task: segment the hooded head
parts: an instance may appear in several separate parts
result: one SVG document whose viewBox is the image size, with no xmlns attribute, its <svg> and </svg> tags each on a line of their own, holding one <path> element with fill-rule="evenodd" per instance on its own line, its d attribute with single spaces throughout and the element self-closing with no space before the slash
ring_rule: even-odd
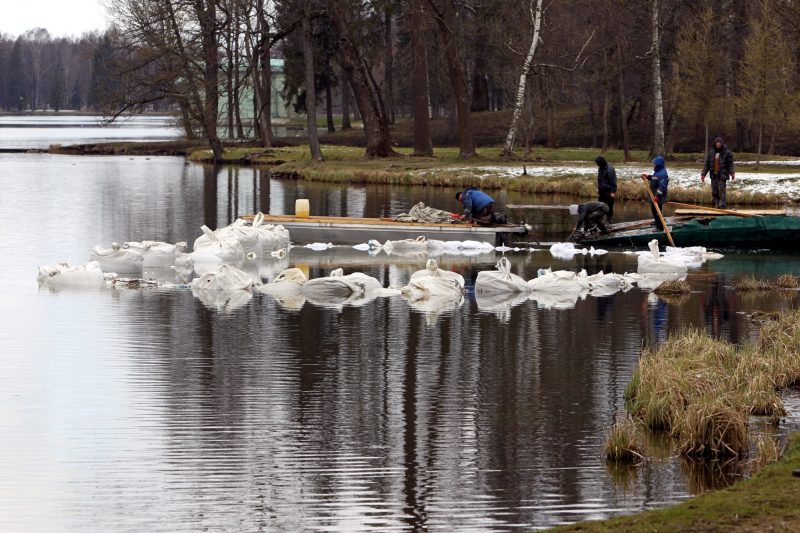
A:
<svg viewBox="0 0 800 533">
<path fill-rule="evenodd" d="M 724 145 L 724 141 L 722 137 L 720 136 L 716 136 L 713 144 L 715 149 L 722 149 Z M 717 146 L 717 143 L 719 143 L 719 146 Z"/>
<path fill-rule="evenodd" d="M 656 156 L 652 161 L 654 168 L 655 171 L 661 170 L 665 168 L 665 160 L 663 156 Z"/>
<path fill-rule="evenodd" d="M 598 167 L 602 168 L 607 167 L 608 163 L 607 162 L 603 156 L 598 156 L 595 161 L 598 166 Z"/>
</svg>

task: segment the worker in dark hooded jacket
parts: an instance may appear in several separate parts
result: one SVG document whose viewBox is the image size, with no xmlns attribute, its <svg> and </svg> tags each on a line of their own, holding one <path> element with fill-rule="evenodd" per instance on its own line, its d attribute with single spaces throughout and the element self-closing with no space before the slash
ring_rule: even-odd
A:
<svg viewBox="0 0 800 533">
<path fill-rule="evenodd" d="M 728 179 L 735 180 L 735 171 L 733 154 L 724 143 L 723 138 L 718 136 L 714 140 L 714 144 L 711 149 L 707 152 L 701 177 L 703 183 L 707 174 L 711 173 L 712 199 L 713 208 L 726 208 L 726 187 Z"/>
<path fill-rule="evenodd" d="M 492 197 L 474 187 L 470 187 L 464 191 L 456 193 L 455 198 L 463 204 L 464 217 L 473 219 L 484 224 L 490 224 L 494 222 L 494 215 L 495 203 Z"/>
<path fill-rule="evenodd" d="M 579 217 L 576 227 L 576 231 L 590 232 L 596 228 L 602 234 L 607 234 L 608 230 L 604 223 L 603 219 L 608 217 L 610 210 L 608 205 L 604 202 L 588 202 L 578 206 L 578 213 Z"/>
<path fill-rule="evenodd" d="M 617 188 L 617 179 L 615 170 L 613 166 L 609 165 L 604 157 L 598 156 L 595 161 L 598 166 L 597 184 L 598 186 L 598 201 L 606 204 L 609 208 L 607 216 L 609 223 L 613 216 L 614 205 Z"/>
<path fill-rule="evenodd" d="M 659 208 L 663 215 L 663 206 L 667 199 L 668 184 L 669 180 L 668 173 L 665 166 L 665 160 L 663 156 L 658 156 L 653 159 L 654 171 L 652 174 L 642 173 L 641 178 L 645 181 L 649 181 L 650 189 L 656 199 Z M 663 231 L 664 229 L 655 206 L 651 200 L 651 210 L 658 231 Z"/>
</svg>

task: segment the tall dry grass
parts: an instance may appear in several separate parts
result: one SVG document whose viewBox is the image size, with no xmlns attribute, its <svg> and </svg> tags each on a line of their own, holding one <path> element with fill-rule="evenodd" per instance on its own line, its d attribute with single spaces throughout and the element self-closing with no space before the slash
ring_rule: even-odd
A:
<svg viewBox="0 0 800 533">
<path fill-rule="evenodd" d="M 689 330 L 671 337 L 657 350 L 645 349 L 637 369 L 625 392 L 628 409 L 636 419 L 651 429 L 667 431 L 678 439 L 680 450 L 686 456 L 721 457 L 744 455 L 748 449 L 747 415 L 761 415 L 776 419 L 786 414 L 778 390 L 800 384 L 800 311 L 793 311 L 763 325 L 755 343 L 738 346 L 712 338 L 698 330 Z"/>
</svg>

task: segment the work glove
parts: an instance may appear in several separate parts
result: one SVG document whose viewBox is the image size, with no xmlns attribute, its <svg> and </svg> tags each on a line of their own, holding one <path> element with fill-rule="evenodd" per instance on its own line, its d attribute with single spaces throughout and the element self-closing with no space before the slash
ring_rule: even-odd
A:
<svg viewBox="0 0 800 533">
<path fill-rule="evenodd" d="M 646 173 L 642 173 L 644 174 L 641 174 L 641 178 L 643 181 L 647 181 L 649 177 Z"/>
<path fill-rule="evenodd" d="M 706 175 L 705 177 L 705 175 L 701 175 L 700 178 L 701 182 L 704 183 Z"/>
<path fill-rule="evenodd" d="M 613 192 L 608 195 L 612 198 L 615 198 L 615 193 Z"/>
<path fill-rule="evenodd" d="M 735 173 L 734 173 L 730 175 L 731 180 L 735 180 Z"/>
</svg>

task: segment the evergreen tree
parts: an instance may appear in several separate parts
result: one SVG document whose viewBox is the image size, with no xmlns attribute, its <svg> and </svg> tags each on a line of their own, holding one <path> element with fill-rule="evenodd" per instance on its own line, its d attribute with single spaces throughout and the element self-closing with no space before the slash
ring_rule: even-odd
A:
<svg viewBox="0 0 800 533">
<path fill-rule="evenodd" d="M 770 0 L 762 0 L 760 14 L 752 24 L 752 30 L 744 44 L 744 58 L 739 80 L 740 88 L 738 107 L 740 114 L 748 119 L 752 127 L 757 127 L 758 134 L 757 147 L 757 166 L 763 152 L 764 130 L 769 128 L 768 132 L 774 135 L 779 123 L 784 121 L 794 103 L 792 85 L 795 69 L 795 63 L 790 44 L 781 31 L 778 15 Z"/>
<path fill-rule="evenodd" d="M 76 78 L 69 102 L 69 106 L 71 110 L 81 110 L 83 102 L 81 88 L 80 84 L 80 80 Z"/>
<path fill-rule="evenodd" d="M 93 54 L 91 79 L 89 89 L 87 105 L 96 110 L 102 110 L 105 104 L 110 101 L 116 90 L 117 86 L 114 76 L 114 68 L 113 45 L 109 36 L 105 34 L 98 44 Z"/>
<path fill-rule="evenodd" d="M 61 53 L 57 53 L 57 60 L 55 65 L 50 87 L 49 96 L 49 104 L 56 112 L 60 111 L 64 106 L 66 98 L 66 92 L 64 71 L 64 67 Z"/>
</svg>

